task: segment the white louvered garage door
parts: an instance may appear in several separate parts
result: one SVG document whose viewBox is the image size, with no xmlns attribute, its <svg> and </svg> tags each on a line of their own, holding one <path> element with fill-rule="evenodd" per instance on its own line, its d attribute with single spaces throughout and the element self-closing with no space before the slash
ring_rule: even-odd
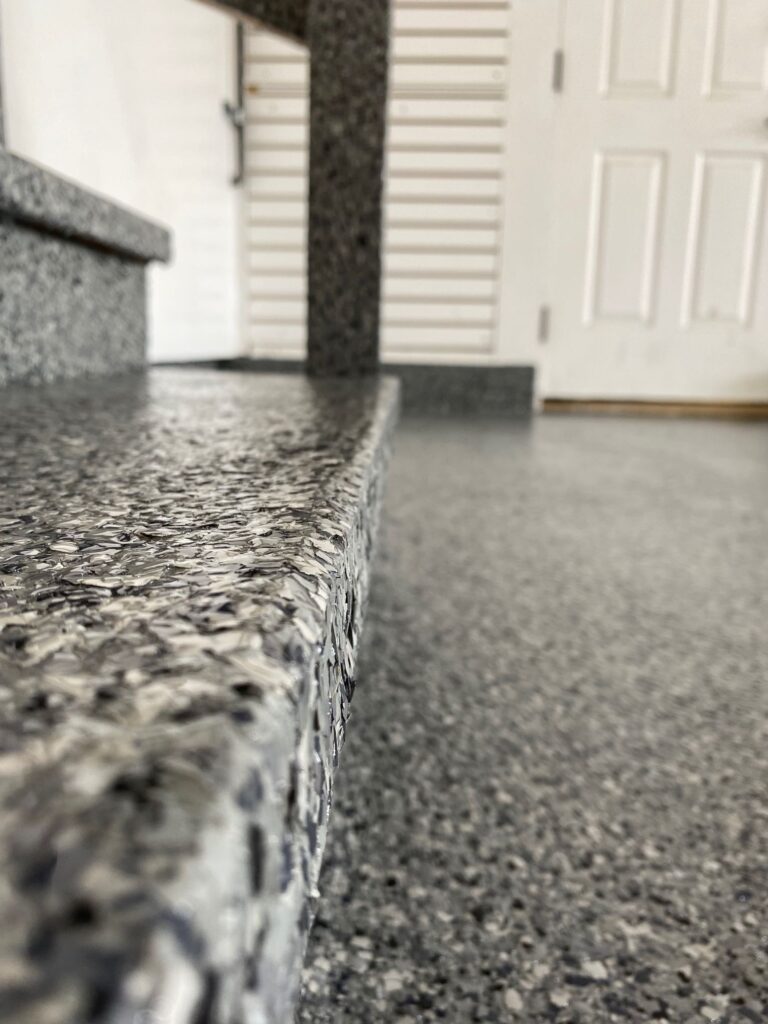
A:
<svg viewBox="0 0 768 1024">
<path fill-rule="evenodd" d="M 391 361 L 476 362 L 493 358 L 496 330 L 506 98 L 508 0 L 395 0 L 393 57 L 388 130 L 382 330 L 383 357 Z M 249 352 L 254 356 L 297 357 L 306 350 L 305 304 L 306 286 L 305 260 L 308 108 L 308 59 L 302 47 L 253 28 L 247 34 L 246 88 L 247 92 L 246 335 Z"/>
</svg>

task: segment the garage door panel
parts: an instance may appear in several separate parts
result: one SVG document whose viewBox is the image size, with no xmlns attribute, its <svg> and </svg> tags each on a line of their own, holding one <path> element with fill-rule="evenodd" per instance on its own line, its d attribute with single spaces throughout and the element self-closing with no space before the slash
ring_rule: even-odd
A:
<svg viewBox="0 0 768 1024">
<path fill-rule="evenodd" d="M 418 32 L 431 36 L 436 32 L 436 25 L 443 32 L 466 34 L 469 28 L 467 11 L 461 8 L 449 7 L 413 7 L 400 3 L 395 5 L 393 17 L 395 35 Z M 471 12 L 471 31 L 476 32 L 491 33 L 502 36 L 507 32 L 508 14 L 504 3 L 490 9 L 479 9 Z"/>
<path fill-rule="evenodd" d="M 481 300 L 492 303 L 495 297 L 494 282 L 487 277 L 481 278 L 466 278 L 454 279 L 443 277 L 396 277 L 388 276 L 385 281 L 384 292 L 385 298 L 392 301 L 396 300 L 400 301 L 417 299 L 444 302 L 449 301 L 462 303 L 468 300 L 476 301 Z"/>
<path fill-rule="evenodd" d="M 416 149 L 427 147 L 451 148 L 467 144 L 468 130 L 465 125 L 440 124 L 429 125 L 390 124 L 388 139 L 390 150 L 401 148 Z M 304 148 L 308 146 L 308 124 L 304 123 L 273 121 L 250 121 L 249 144 L 255 147 Z M 471 128 L 472 146 L 478 149 L 500 149 L 503 142 L 501 125 L 476 125 Z"/>
<path fill-rule="evenodd" d="M 413 302 L 384 299 L 382 306 L 382 321 L 386 326 L 439 325 L 447 327 L 463 325 L 474 327 L 491 327 L 493 322 L 493 304 L 482 301 L 469 303 L 451 302 Z M 295 297 L 249 298 L 248 305 L 249 318 L 252 322 L 285 323 L 302 323 L 305 312 L 304 298 L 300 295 Z"/>
<path fill-rule="evenodd" d="M 264 91 L 286 89 L 296 93 L 304 94 L 308 88 L 309 80 L 309 68 L 308 61 L 294 62 L 261 60 L 252 62 L 249 70 L 248 83 L 250 88 L 245 91 L 250 95 L 258 95 Z"/>
<path fill-rule="evenodd" d="M 385 249 L 383 262 L 386 278 L 406 277 L 419 279 L 423 276 L 440 276 L 454 283 L 458 279 L 481 276 L 495 284 L 496 258 L 495 254 L 476 253 L 460 250 L 453 252 L 438 250 L 427 252 L 401 252 Z"/>
<path fill-rule="evenodd" d="M 406 123 L 410 122 L 427 123 L 455 122 L 464 123 L 489 123 L 500 124 L 504 121 L 505 111 L 504 102 L 487 96 L 479 95 L 468 99 L 440 96 L 428 97 L 408 96 L 392 97 L 389 110 L 391 121 L 395 123 Z"/>
<path fill-rule="evenodd" d="M 466 353 L 487 353 L 493 349 L 493 331 L 487 328 L 423 327 L 414 326 L 405 328 L 385 326 L 382 331 L 382 348 L 385 356 L 393 356 L 400 353 L 413 352 L 428 354 L 437 354 L 441 352 Z"/>
<path fill-rule="evenodd" d="M 246 232 L 248 245 L 253 248 L 259 249 L 263 248 L 267 251 L 278 251 L 286 249 L 292 250 L 302 248 L 306 243 L 306 229 L 304 225 L 273 226 L 269 225 L 249 224 Z"/>
<path fill-rule="evenodd" d="M 498 152 L 475 151 L 456 148 L 448 151 L 430 150 L 417 151 L 411 150 L 389 150 L 387 158 L 388 173 L 392 175 L 407 174 L 415 176 L 434 175 L 455 177 L 462 174 L 486 177 L 498 177 L 500 172 L 500 156 Z"/>
<path fill-rule="evenodd" d="M 401 249 L 424 252 L 434 249 L 439 250 L 451 249 L 456 250 L 494 250 L 497 243 L 498 233 L 495 229 L 458 228 L 449 226 L 439 226 L 424 228 L 417 227 L 411 228 L 392 227 L 386 231 L 386 245 L 395 251 Z"/>
<path fill-rule="evenodd" d="M 447 278 L 393 278 L 389 276 L 384 284 L 384 299 L 389 302 L 408 302 L 416 300 L 423 302 L 493 302 L 495 297 L 494 283 L 486 278 L 466 278 L 458 280 Z M 296 299 L 306 303 L 306 281 L 302 272 L 261 275 L 249 294 L 249 298 L 260 299 Z"/>
<path fill-rule="evenodd" d="M 390 174 L 387 181 L 386 192 L 388 200 L 419 199 L 427 199 L 437 202 L 453 202 L 482 200 L 490 202 L 498 202 L 500 198 L 500 178 L 472 178 L 468 176 L 447 177 L 414 175 L 407 178 Z"/>
<path fill-rule="evenodd" d="M 306 174 L 308 169 L 308 152 L 294 149 L 271 149 L 260 147 L 253 147 L 249 138 L 246 148 L 246 174 L 249 180 L 254 179 L 261 174 L 279 175 L 289 177 L 299 174 Z"/>
<path fill-rule="evenodd" d="M 246 184 L 246 194 L 249 200 L 277 199 L 282 201 L 289 200 L 297 200 L 305 203 L 308 192 L 308 180 L 306 175 L 302 174 L 294 176 L 279 175 L 272 175 L 267 173 L 251 175 Z"/>
<path fill-rule="evenodd" d="M 462 64 L 448 61 L 415 63 L 411 61 L 400 61 L 394 59 L 392 69 L 392 91 L 395 96 L 402 92 L 419 88 L 456 92 L 465 89 L 469 91 L 498 91 L 503 89 L 505 81 L 505 66 L 501 63 Z"/>
<path fill-rule="evenodd" d="M 424 200 L 432 202 L 459 203 L 463 201 L 497 203 L 500 199 L 500 178 L 486 178 L 422 176 L 401 177 L 390 175 L 385 189 L 388 201 L 415 201 Z M 304 174 L 291 175 L 270 174 L 265 171 L 252 175 L 247 184 L 247 195 L 249 199 L 292 199 L 305 201 L 308 193 L 308 177 Z"/>
<path fill-rule="evenodd" d="M 392 99 L 390 106 L 390 119 L 395 123 L 437 123 L 448 122 L 500 124 L 504 121 L 505 111 L 504 102 L 487 96 L 480 95 L 466 99 L 451 97 L 397 97 Z M 307 121 L 309 113 L 308 98 L 296 95 L 264 94 L 256 92 L 248 107 L 248 119 L 256 124 L 262 121 L 295 122 Z"/>
<path fill-rule="evenodd" d="M 404 34 L 394 36 L 393 48 L 394 60 L 424 60 L 427 52 L 429 60 L 435 62 L 441 60 L 457 60 L 462 62 L 477 61 L 492 61 L 503 64 L 505 58 L 506 38 L 501 34 L 488 33 L 483 35 L 473 35 L 466 32 L 454 35 L 446 35 L 435 33 L 429 36 Z"/>
<path fill-rule="evenodd" d="M 295 247 L 278 250 L 261 247 L 247 246 L 246 265 L 248 280 L 248 287 L 253 287 L 254 282 L 261 284 L 269 281 L 274 275 L 300 275 L 306 288 L 304 276 L 306 264 L 306 253 L 303 244 Z"/>
<path fill-rule="evenodd" d="M 497 204 L 481 202 L 476 203 L 414 202 L 402 202 L 394 199 L 387 204 L 385 212 L 386 224 L 392 227 L 465 227 L 469 228 L 484 227 L 496 227 L 498 216 Z M 268 198 L 249 200 L 247 204 L 247 224 L 276 224 L 297 225 L 307 223 L 307 202 L 300 198 L 280 200 Z"/>
</svg>

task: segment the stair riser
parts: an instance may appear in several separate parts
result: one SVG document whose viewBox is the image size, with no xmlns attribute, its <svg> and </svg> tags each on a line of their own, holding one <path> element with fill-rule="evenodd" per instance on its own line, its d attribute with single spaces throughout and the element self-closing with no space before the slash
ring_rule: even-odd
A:
<svg viewBox="0 0 768 1024">
<path fill-rule="evenodd" d="M 144 264 L 12 222 L 0 224 L 0 250 L 4 254 L 0 271 L 0 385 L 15 382 L 35 383 L 60 378 L 120 371 L 142 366 L 146 357 L 146 272 Z"/>
</svg>

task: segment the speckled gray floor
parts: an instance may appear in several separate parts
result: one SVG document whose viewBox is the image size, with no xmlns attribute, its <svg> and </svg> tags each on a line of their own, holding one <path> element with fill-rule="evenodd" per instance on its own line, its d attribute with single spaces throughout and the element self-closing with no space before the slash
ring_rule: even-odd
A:
<svg viewBox="0 0 768 1024">
<path fill-rule="evenodd" d="M 300 1024 L 421 1021 L 482 1022 L 760 1022 L 768 1019 L 768 569 L 768 424 L 551 418 L 526 426 L 410 421 L 401 428 L 388 487 L 384 529 L 349 737 L 342 762 L 319 908 L 307 964 Z"/>
</svg>

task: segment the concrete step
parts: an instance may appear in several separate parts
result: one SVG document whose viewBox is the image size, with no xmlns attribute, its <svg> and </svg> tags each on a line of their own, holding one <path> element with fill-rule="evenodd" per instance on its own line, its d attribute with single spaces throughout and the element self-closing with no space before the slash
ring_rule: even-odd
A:
<svg viewBox="0 0 768 1024">
<path fill-rule="evenodd" d="M 37 382 L 88 374 L 101 374 L 141 366 L 146 359 L 146 264 L 152 260 L 168 260 L 171 242 L 165 229 L 0 148 L 0 385 L 15 381 Z"/>
<path fill-rule="evenodd" d="M 166 370 L 33 388 L 7 387 L 0 402 L 0 475 L 6 483 L 0 499 L 0 848 L 4 883 L 0 889 L 0 1015 L 9 1024 L 72 1024 L 85 1020 L 286 1023 L 293 1011 L 328 823 L 333 779 L 345 733 L 390 438 L 397 411 L 397 384 L 391 380 L 310 381 L 306 377 Z"/>
</svg>

